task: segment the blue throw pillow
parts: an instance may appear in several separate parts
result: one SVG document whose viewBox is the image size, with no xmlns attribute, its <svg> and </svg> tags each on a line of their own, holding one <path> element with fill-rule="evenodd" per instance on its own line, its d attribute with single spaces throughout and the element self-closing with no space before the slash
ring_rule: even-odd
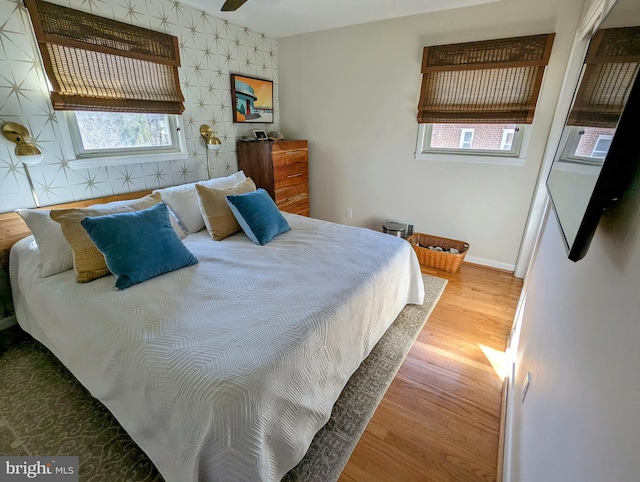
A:
<svg viewBox="0 0 640 482">
<path fill-rule="evenodd" d="M 276 205 L 267 192 L 260 187 L 257 191 L 242 194 L 226 196 L 226 200 L 238 223 L 242 228 L 246 235 L 254 242 L 260 245 L 264 245 L 278 235 L 290 230 L 290 226 L 280 212 Z"/>
<path fill-rule="evenodd" d="M 197 259 L 184 245 L 171 225 L 168 210 L 163 202 L 149 208 L 138 211 L 83 218 L 80 223 L 96 246 L 104 256 L 108 268 L 116 277 L 115 287 L 121 290 L 159 275 L 198 263 Z"/>
</svg>

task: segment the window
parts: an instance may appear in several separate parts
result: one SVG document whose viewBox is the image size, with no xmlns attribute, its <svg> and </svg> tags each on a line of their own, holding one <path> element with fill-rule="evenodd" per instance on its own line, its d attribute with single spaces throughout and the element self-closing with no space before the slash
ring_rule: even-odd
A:
<svg viewBox="0 0 640 482">
<path fill-rule="evenodd" d="M 142 28 L 39 0 L 25 0 L 34 28 L 50 87 L 50 95 L 54 110 L 64 112 L 62 126 L 65 154 L 71 160 L 89 159 L 118 162 L 141 162 L 152 160 L 178 159 L 187 157 L 179 116 L 184 110 L 182 93 L 179 86 L 178 69 L 180 62 L 178 42 L 175 36 Z M 82 167 L 89 167 L 90 163 L 82 161 Z M 101 166 L 107 162 L 93 163 Z"/>
<path fill-rule="evenodd" d="M 425 138 L 422 149 L 423 152 L 463 154 L 470 151 L 474 154 L 478 153 L 499 156 L 516 156 L 522 139 L 521 132 L 522 127 L 516 124 L 461 124 L 440 123 L 422 125 L 425 132 Z"/>
<path fill-rule="evenodd" d="M 599 29 L 591 41 L 584 63 L 581 82 L 575 96 L 567 121 L 567 126 L 563 134 L 561 160 L 586 165 L 601 165 L 611 145 L 620 116 L 627 102 L 634 80 L 640 71 L 640 57 L 637 46 L 640 33 L 640 27 Z"/>
<path fill-rule="evenodd" d="M 615 128 L 619 118 L 626 103 L 634 81 L 640 70 L 640 56 L 638 52 L 638 40 L 640 36 L 640 29 L 636 27 L 601 29 L 594 35 L 585 59 L 580 87 L 576 93 L 572 107 L 568 117 L 567 125 Z"/>
<path fill-rule="evenodd" d="M 606 156 L 610 147 L 613 137 L 612 135 L 599 135 L 598 138 L 592 151 L 590 157 L 604 159 Z"/>
<path fill-rule="evenodd" d="M 83 168 L 109 165 L 176 160 L 188 158 L 181 116 L 166 114 L 148 114 L 92 111 L 64 111 L 59 118 L 63 152 L 71 168 Z"/>
<path fill-rule="evenodd" d="M 72 166 L 104 165 L 106 159 L 110 164 L 121 163 L 144 162 L 150 160 L 170 160 L 186 158 L 183 147 L 184 143 L 179 116 L 166 114 L 147 114 L 87 111 L 66 111 L 63 115 L 63 138 L 74 150 L 68 149 L 67 158 L 81 162 L 72 162 Z M 90 162 L 91 158 L 97 162 Z"/>
<path fill-rule="evenodd" d="M 545 68 L 549 58 L 554 34 L 541 35 L 428 47 L 424 47 L 422 69 L 423 77 L 418 108 L 419 136 L 415 158 L 427 158 L 423 154 L 441 153 L 511 157 L 518 157 L 525 134 L 525 125 L 532 122 Z"/>
<path fill-rule="evenodd" d="M 565 161 L 574 162 L 585 164 L 601 164 L 607 153 L 612 141 L 615 132 L 615 128 L 583 126 L 571 126 L 566 129 L 565 140 L 562 152 L 561 159 Z"/>
<path fill-rule="evenodd" d="M 512 127 L 508 128 L 502 128 L 502 138 L 500 146 L 500 150 L 507 151 L 511 150 L 513 143 L 515 132 L 518 127 Z"/>
<path fill-rule="evenodd" d="M 84 152 L 100 151 L 110 149 L 151 149 L 172 147 L 168 114 L 138 114 L 80 111 L 75 113 L 75 124 L 78 128 L 78 143 Z"/>
<path fill-rule="evenodd" d="M 471 149 L 473 144 L 474 128 L 463 128 L 461 130 L 459 146 L 462 149 Z M 439 125 L 439 127 L 443 125 Z"/>
</svg>

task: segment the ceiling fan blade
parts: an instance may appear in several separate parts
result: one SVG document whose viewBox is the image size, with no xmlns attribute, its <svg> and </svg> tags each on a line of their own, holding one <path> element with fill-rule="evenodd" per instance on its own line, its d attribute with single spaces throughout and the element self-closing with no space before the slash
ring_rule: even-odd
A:
<svg viewBox="0 0 640 482">
<path fill-rule="evenodd" d="M 221 9 L 221 11 L 234 11 L 236 10 L 244 4 L 247 0 L 226 0 Z"/>
</svg>

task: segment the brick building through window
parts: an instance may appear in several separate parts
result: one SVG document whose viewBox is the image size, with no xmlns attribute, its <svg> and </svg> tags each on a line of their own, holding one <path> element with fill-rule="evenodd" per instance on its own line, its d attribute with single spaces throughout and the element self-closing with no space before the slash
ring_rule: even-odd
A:
<svg viewBox="0 0 640 482">
<path fill-rule="evenodd" d="M 485 150 L 510 150 L 512 145 L 514 134 L 517 127 L 515 124 L 434 124 L 432 130 L 431 147 L 438 149 L 462 149 Z"/>
</svg>

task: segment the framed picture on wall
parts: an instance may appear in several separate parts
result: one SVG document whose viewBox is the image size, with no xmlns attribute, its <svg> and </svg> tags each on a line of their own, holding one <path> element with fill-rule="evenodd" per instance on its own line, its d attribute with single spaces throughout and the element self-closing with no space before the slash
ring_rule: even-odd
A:
<svg viewBox="0 0 640 482">
<path fill-rule="evenodd" d="M 233 115 L 233 121 L 236 123 L 274 123 L 273 81 L 254 78 L 236 74 L 231 74 L 231 88 Z"/>
</svg>

